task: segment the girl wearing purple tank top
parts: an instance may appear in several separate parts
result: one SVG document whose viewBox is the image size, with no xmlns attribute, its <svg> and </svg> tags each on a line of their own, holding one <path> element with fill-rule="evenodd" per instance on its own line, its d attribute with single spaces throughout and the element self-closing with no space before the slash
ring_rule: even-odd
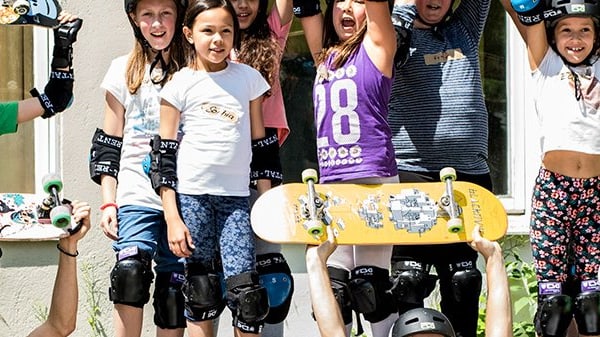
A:
<svg viewBox="0 0 600 337">
<path fill-rule="evenodd" d="M 313 93 L 317 134 L 317 152 L 322 182 L 379 184 L 398 182 L 390 129 L 387 123 L 387 106 L 392 82 L 396 37 L 390 16 L 390 4 L 385 1 L 338 0 L 330 2 L 325 12 L 323 22 L 315 21 L 315 16 L 301 19 L 310 45 L 313 41 L 310 37 L 322 35 L 321 52 L 317 57 L 317 73 Z M 352 324 L 352 308 L 361 313 L 370 323 L 374 337 L 388 336 L 392 325 L 397 316 L 386 291 L 391 287 L 389 279 L 389 264 L 392 246 L 339 246 L 327 262 L 333 290 L 339 300 L 347 336 Z M 295 2 L 295 7 L 307 9 L 311 6 Z M 367 293 L 363 291 L 371 287 L 376 291 Z"/>
</svg>

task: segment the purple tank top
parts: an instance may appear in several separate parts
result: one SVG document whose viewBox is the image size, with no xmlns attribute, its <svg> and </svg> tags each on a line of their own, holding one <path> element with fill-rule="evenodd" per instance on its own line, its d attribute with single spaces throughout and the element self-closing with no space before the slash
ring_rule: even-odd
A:
<svg viewBox="0 0 600 337">
<path fill-rule="evenodd" d="M 357 178 L 388 177 L 397 175 L 397 171 L 391 137 L 391 131 L 387 122 L 388 108 L 392 79 L 385 77 L 372 62 L 361 44 L 357 52 L 352 55 L 342 67 L 334 70 L 329 69 L 334 55 L 330 55 L 317 71 L 313 94 L 317 135 L 317 153 L 321 182 L 344 181 Z"/>
</svg>

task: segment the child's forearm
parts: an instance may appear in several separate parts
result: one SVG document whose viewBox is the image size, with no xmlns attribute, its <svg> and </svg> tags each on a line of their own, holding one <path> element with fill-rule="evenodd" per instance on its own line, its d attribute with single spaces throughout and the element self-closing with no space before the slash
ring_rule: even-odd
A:
<svg viewBox="0 0 600 337">
<path fill-rule="evenodd" d="M 497 250 L 492 255 L 488 257 L 486 263 L 487 285 L 488 293 L 486 311 L 486 337 L 505 337 L 512 336 L 511 301 L 509 291 L 507 277 L 501 250 Z"/>
</svg>

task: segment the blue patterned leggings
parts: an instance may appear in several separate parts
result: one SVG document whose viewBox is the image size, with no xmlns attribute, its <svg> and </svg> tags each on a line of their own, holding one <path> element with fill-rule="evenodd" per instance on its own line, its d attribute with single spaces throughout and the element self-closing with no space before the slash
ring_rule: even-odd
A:
<svg viewBox="0 0 600 337">
<path fill-rule="evenodd" d="M 178 194 L 178 199 L 183 221 L 188 227 L 196 248 L 191 256 L 186 259 L 186 263 L 201 263 L 205 265 L 211 265 L 220 255 L 225 279 L 229 277 L 254 270 L 255 260 L 255 243 L 249 219 L 249 205 L 247 197 L 240 197 L 205 195 L 194 195 Z"/>
<path fill-rule="evenodd" d="M 538 281 L 554 281 L 565 282 L 573 269 L 575 278 L 579 280 L 595 279 L 597 277 L 598 263 L 600 256 L 600 177 L 588 178 L 572 178 L 551 172 L 541 167 L 536 179 L 532 201 L 532 208 L 530 226 L 530 238 Z"/>
</svg>

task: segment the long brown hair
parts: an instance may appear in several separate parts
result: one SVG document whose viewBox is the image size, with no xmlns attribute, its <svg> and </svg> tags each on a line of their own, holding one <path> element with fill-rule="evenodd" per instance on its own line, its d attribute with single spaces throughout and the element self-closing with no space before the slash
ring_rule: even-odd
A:
<svg viewBox="0 0 600 337">
<path fill-rule="evenodd" d="M 137 92 L 144 80 L 146 70 L 146 66 L 156 60 L 152 58 L 154 53 L 162 53 L 162 51 L 153 51 L 151 47 L 141 34 L 138 27 L 132 22 L 133 29 L 136 37 L 132 51 L 127 62 L 126 81 L 129 93 L 133 95 Z M 184 64 L 184 55 L 182 45 L 183 33 L 181 32 L 183 16 L 185 9 L 181 1 L 171 0 L 177 5 L 177 17 L 174 35 L 168 48 L 169 52 L 168 60 L 164 60 L 167 67 L 161 70 L 167 72 L 159 83 L 162 86 L 171 79 L 172 75 Z M 138 2 L 137 0 L 130 10 L 134 13 Z"/>
<path fill-rule="evenodd" d="M 277 66 L 283 51 L 275 39 L 267 20 L 268 0 L 259 0 L 259 6 L 256 18 L 248 28 L 241 31 L 241 46 L 238 51 L 237 56 L 237 61 L 250 66 L 259 71 L 272 88 L 276 78 Z"/>
<path fill-rule="evenodd" d="M 348 58 L 356 52 L 363 40 L 367 30 L 366 19 L 357 32 L 346 41 L 341 41 L 335 30 L 333 23 L 333 10 L 335 6 L 334 0 L 328 5 L 324 15 L 323 40 L 323 49 L 318 58 L 317 63 L 323 63 L 332 52 L 336 53 L 331 64 L 332 70 L 336 69 L 344 65 Z"/>
</svg>

